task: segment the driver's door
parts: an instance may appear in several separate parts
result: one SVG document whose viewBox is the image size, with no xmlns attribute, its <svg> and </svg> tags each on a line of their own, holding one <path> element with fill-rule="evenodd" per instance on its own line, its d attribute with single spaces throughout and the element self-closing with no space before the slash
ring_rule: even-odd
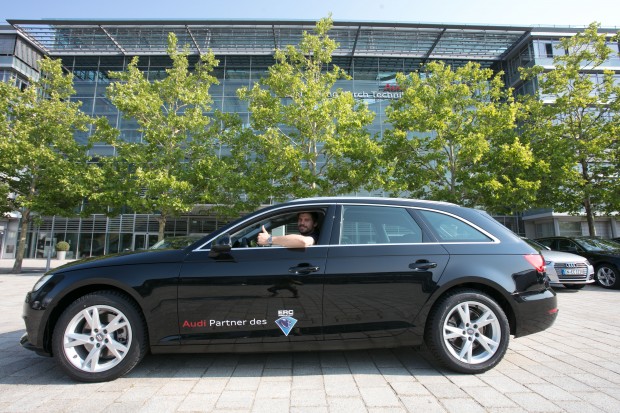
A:
<svg viewBox="0 0 620 413">
<path fill-rule="evenodd" d="M 263 222 L 271 222 L 267 218 L 251 224 L 252 228 L 239 229 L 232 236 L 233 247 L 229 252 L 214 254 L 209 250 L 193 250 L 187 257 L 181 269 L 179 289 L 179 320 L 182 343 L 186 345 L 247 344 L 281 343 L 286 346 L 296 342 L 321 339 L 323 285 L 328 245 L 319 245 L 301 249 L 290 249 L 276 246 L 268 247 L 256 247 L 255 238 Z M 283 230 L 279 223 L 277 227 L 267 228 L 270 232 Z"/>
</svg>

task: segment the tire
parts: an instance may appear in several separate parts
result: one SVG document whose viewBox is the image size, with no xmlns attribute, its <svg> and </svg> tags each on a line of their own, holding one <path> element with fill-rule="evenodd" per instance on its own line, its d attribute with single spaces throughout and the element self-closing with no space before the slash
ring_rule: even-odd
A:
<svg viewBox="0 0 620 413">
<path fill-rule="evenodd" d="M 123 294 L 113 291 L 99 291 L 82 296 L 67 307 L 60 317 L 54 329 L 52 339 L 52 351 L 59 365 L 66 374 L 75 380 L 83 382 L 101 382 L 113 380 L 129 372 L 144 356 L 148 348 L 145 324 L 138 306 Z"/>
<path fill-rule="evenodd" d="M 484 372 L 492 368 L 500 362 L 504 356 L 508 347 L 510 331 L 508 320 L 503 310 L 492 298 L 477 290 L 461 289 L 449 293 L 445 296 L 434 306 L 426 325 L 425 340 L 429 349 L 438 361 L 450 369 L 458 372 L 472 374 Z M 479 324 L 484 321 L 484 325 Z"/>
<path fill-rule="evenodd" d="M 565 288 L 573 290 L 579 290 L 584 288 L 586 284 L 563 284 Z"/>
<path fill-rule="evenodd" d="M 604 263 L 598 266 L 595 271 L 595 277 L 596 283 L 604 288 L 611 289 L 616 289 L 620 288 L 620 284 L 618 281 L 619 273 L 617 268 L 611 264 Z"/>
</svg>

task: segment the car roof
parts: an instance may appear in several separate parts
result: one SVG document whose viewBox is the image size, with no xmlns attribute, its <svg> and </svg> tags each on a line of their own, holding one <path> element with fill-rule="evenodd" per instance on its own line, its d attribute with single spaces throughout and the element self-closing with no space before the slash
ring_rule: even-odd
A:
<svg viewBox="0 0 620 413">
<path fill-rule="evenodd" d="M 413 204 L 422 204 L 441 205 L 460 206 L 449 202 L 405 198 L 385 197 L 362 197 L 340 196 L 333 196 L 331 197 L 314 197 L 297 199 L 286 202 L 286 204 L 297 202 L 304 203 L 309 202 L 332 203 L 361 203 L 365 202 L 374 203 L 383 203 L 400 205 L 404 204 L 408 205 Z"/>
</svg>

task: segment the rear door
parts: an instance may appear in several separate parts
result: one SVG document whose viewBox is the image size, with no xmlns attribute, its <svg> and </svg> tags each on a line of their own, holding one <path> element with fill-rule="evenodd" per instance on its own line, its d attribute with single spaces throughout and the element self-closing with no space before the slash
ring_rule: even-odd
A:
<svg viewBox="0 0 620 413">
<path fill-rule="evenodd" d="M 449 257 L 445 249 L 426 234 L 407 208 L 392 206 L 360 205 L 341 205 L 337 211 L 332 237 L 332 245 L 329 250 L 325 279 L 323 311 L 325 339 L 330 340 L 349 340 L 391 336 L 396 336 L 413 327 L 413 321 L 424 303 L 432 292 L 448 261 Z"/>
</svg>

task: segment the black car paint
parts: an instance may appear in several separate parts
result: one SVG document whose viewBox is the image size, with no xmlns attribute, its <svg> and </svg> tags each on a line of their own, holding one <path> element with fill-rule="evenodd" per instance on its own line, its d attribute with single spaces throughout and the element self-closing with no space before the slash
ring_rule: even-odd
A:
<svg viewBox="0 0 620 413">
<path fill-rule="evenodd" d="M 50 353 L 50 330 L 65 306 L 84 293 L 98 289 L 116 289 L 125 292 L 137 302 L 146 321 L 152 352 L 299 350 L 341 348 L 343 343 L 348 348 L 420 344 L 426 318 L 434 303 L 444 292 L 459 286 L 476 287 L 492 295 L 509 315 L 513 335 L 521 336 L 547 328 L 555 320 L 557 301 L 543 273 L 536 271 L 522 255 L 538 253 L 500 224 L 474 211 L 449 204 L 381 199 L 338 198 L 334 200 L 302 200 L 261 210 L 250 218 L 242 218 L 182 250 L 147 251 L 78 262 L 52 270 L 54 277 L 37 292 L 29 292 L 23 309 L 28 333 L 24 345 L 42 354 Z M 338 206 L 347 203 L 428 208 L 461 216 L 499 238 L 498 242 L 479 244 L 454 243 L 402 244 L 364 246 L 329 245 L 338 230 Z M 301 250 L 276 247 L 267 249 L 232 249 L 229 254 L 209 257 L 211 241 L 243 223 L 257 220 L 280 208 L 303 209 L 322 206 L 327 209 L 320 245 Z M 302 323 L 286 337 L 274 323 L 280 310 L 292 311 Z M 218 319 L 246 321 L 243 325 L 225 325 L 217 329 L 198 326 Z M 282 286 L 277 295 L 270 294 L 268 288 Z M 291 283 L 296 286 L 298 297 L 286 286 Z M 317 271 L 306 273 L 303 267 L 318 267 Z M 425 225 L 426 237 L 437 240 Z M 501 268 L 511 268 L 515 272 L 507 275 Z M 434 268 L 426 268 L 425 261 L 437 264 Z M 377 256 L 389 257 L 378 263 Z M 260 320 L 261 324 L 251 324 L 251 320 Z"/>
<path fill-rule="evenodd" d="M 579 238 L 590 238 L 588 237 L 569 237 L 557 236 L 555 237 L 544 237 L 536 239 L 536 241 L 540 242 L 554 250 L 572 253 L 585 257 L 596 268 L 603 264 L 612 264 L 615 268 L 620 269 L 620 248 L 614 251 L 589 251 L 579 245 Z M 558 246 L 560 240 L 568 240 L 576 247 L 573 249 L 563 249 Z"/>
</svg>

